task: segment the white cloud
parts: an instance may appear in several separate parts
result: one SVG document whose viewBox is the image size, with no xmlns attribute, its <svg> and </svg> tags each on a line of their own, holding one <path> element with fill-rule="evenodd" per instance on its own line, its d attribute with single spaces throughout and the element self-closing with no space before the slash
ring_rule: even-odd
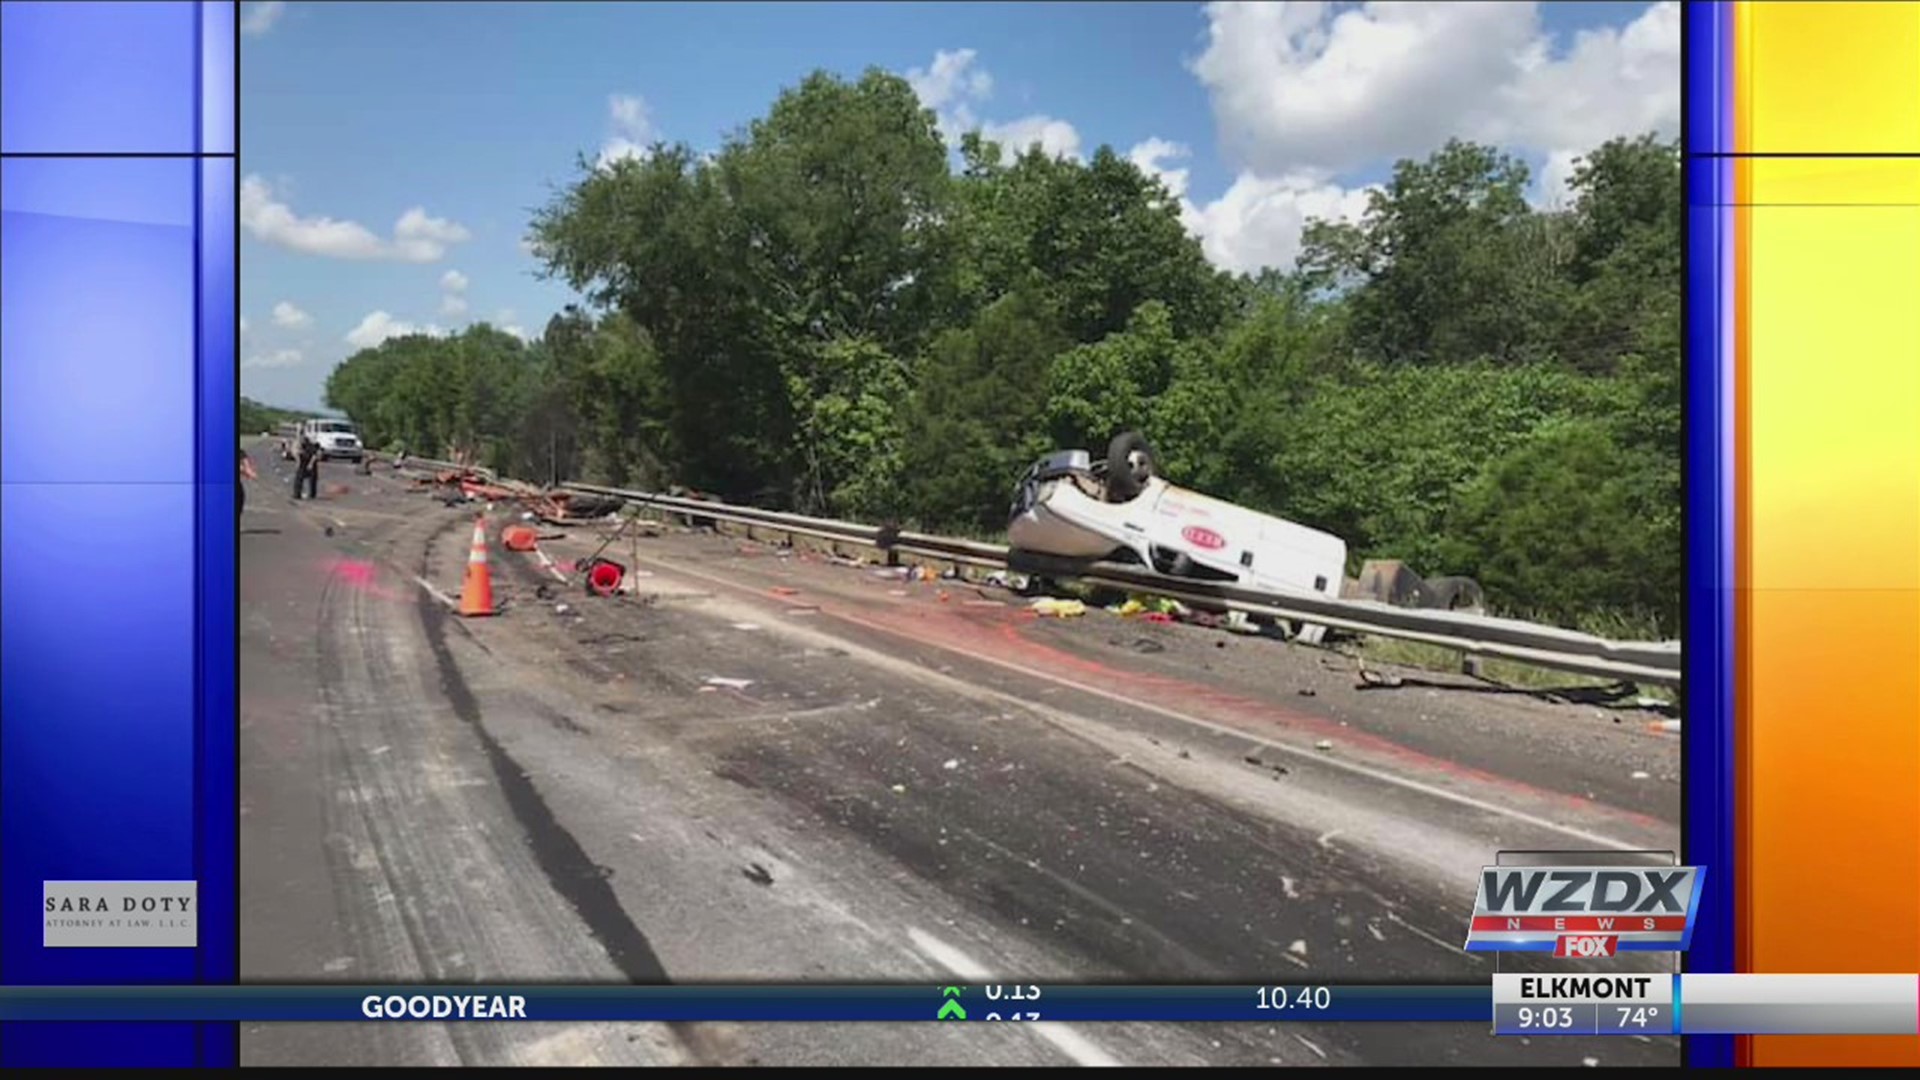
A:
<svg viewBox="0 0 1920 1080">
<path fill-rule="evenodd" d="M 1189 170 L 1168 165 L 1189 156 L 1189 148 L 1155 136 L 1133 147 L 1126 156 L 1140 170 L 1161 179 L 1179 206 L 1181 219 L 1188 232 L 1200 240 L 1206 256 L 1214 265 L 1236 272 L 1255 272 L 1267 266 L 1290 267 L 1299 253 L 1304 225 L 1309 218 L 1348 221 L 1359 219 L 1367 207 L 1369 187 L 1348 188 L 1304 174 L 1269 180 L 1243 171 L 1222 196 L 1202 206 L 1188 198 Z"/>
<path fill-rule="evenodd" d="M 992 74 L 976 66 L 977 54 L 973 49 L 939 50 L 929 68 L 913 68 L 904 75 L 923 105 L 935 112 L 940 133 L 950 145 L 957 146 L 963 134 L 978 130 L 984 137 L 1001 145 L 1003 161 L 1019 155 L 1037 142 L 1048 155 L 1078 159 L 1081 155 L 1081 137 L 1071 123 L 1039 113 L 1006 122 L 982 121 L 975 108 L 991 96 L 993 85 Z"/>
<path fill-rule="evenodd" d="M 1001 145 L 1003 159 L 1023 154 L 1036 144 L 1050 157 L 1079 159 L 1081 143 L 1077 130 L 1068 122 L 1043 115 L 1034 115 L 1003 124 L 985 124 L 981 126 L 982 136 Z"/>
<path fill-rule="evenodd" d="M 468 240 L 470 234 L 463 226 L 446 219 L 433 217 L 420 207 L 409 209 L 396 221 L 391 240 L 383 239 L 359 223 L 323 217 L 304 218 L 276 197 L 270 184 L 257 175 L 250 175 L 241 182 L 240 217 L 242 225 L 258 239 L 304 253 L 334 258 L 425 263 L 443 258 L 449 246 Z"/>
<path fill-rule="evenodd" d="M 596 164 L 598 168 L 607 168 L 617 161 L 627 159 L 639 160 L 645 158 L 656 135 L 651 119 L 650 110 L 642 97 L 616 94 L 609 97 L 609 135 L 603 143 Z"/>
<path fill-rule="evenodd" d="M 1570 150 L 1556 150 L 1548 153 L 1536 176 L 1534 189 L 1528 196 L 1535 206 L 1545 209 L 1564 209 L 1572 203 L 1570 182 L 1581 152 Z"/>
<path fill-rule="evenodd" d="M 242 368 L 282 368 L 296 366 L 304 362 L 304 354 L 299 349 L 284 349 L 269 353 L 254 355 L 243 359 Z"/>
<path fill-rule="evenodd" d="M 241 29 L 244 34 L 251 36 L 264 35 L 276 24 L 285 12 L 286 4 L 283 0 L 264 0 L 248 4 L 241 20 Z"/>
<path fill-rule="evenodd" d="M 987 71 L 971 67 L 978 56 L 971 48 L 950 51 L 941 50 L 936 53 L 933 63 L 926 69 L 912 68 L 905 77 L 925 107 L 938 111 L 951 103 L 967 100 L 982 100 L 992 93 L 992 77 Z"/>
<path fill-rule="evenodd" d="M 1235 272 L 1254 272 L 1265 267 L 1291 267 L 1300 250 L 1303 230 L 1308 219 L 1351 221 L 1361 216 L 1367 207 L 1369 188 L 1346 188 L 1303 175 L 1270 179 L 1243 172 L 1222 196 L 1200 208 L 1186 202 L 1183 214 L 1190 231 L 1198 236 L 1211 263 Z"/>
<path fill-rule="evenodd" d="M 431 336 L 443 336 L 447 331 L 433 323 L 422 326 L 398 319 L 384 310 L 377 310 L 368 315 L 343 338 L 348 344 L 361 349 L 374 347 L 391 338 L 419 334 Z"/>
<path fill-rule="evenodd" d="M 496 313 L 491 325 L 496 329 L 520 339 L 524 343 L 528 343 L 532 340 L 529 334 L 522 326 L 518 325 L 516 313 L 511 309 L 502 309 Z"/>
<path fill-rule="evenodd" d="M 465 295 L 469 282 L 468 277 L 456 270 L 448 270 L 442 277 L 440 283 L 442 291 L 441 313 L 456 317 L 464 314 L 469 309 Z"/>
<path fill-rule="evenodd" d="M 289 329 L 302 329 L 311 325 L 313 320 L 311 316 L 288 301 L 280 301 L 272 309 L 271 317 L 276 326 Z"/>
<path fill-rule="evenodd" d="M 1209 44 L 1192 68 L 1210 92 L 1223 146 L 1245 167 L 1261 175 L 1334 175 L 1348 169 L 1429 153 L 1452 135 L 1543 154 L 1569 148 L 1586 149 L 1616 135 L 1676 131 L 1679 123 L 1679 6 L 1664 0 L 1624 27 L 1584 31 L 1558 57 L 1534 3 L 1369 3 L 1356 7 L 1323 3 L 1209 4 Z"/>
<path fill-rule="evenodd" d="M 1143 172 L 1161 179 L 1174 199 L 1184 202 L 1189 182 L 1189 170 L 1168 168 L 1164 162 L 1189 158 L 1191 152 L 1187 146 L 1153 136 L 1127 152 L 1127 159 Z"/>
<path fill-rule="evenodd" d="M 239 331 L 243 336 L 249 332 L 249 322 L 243 314 L 239 321 Z"/>
<path fill-rule="evenodd" d="M 444 256 L 447 247 L 467 240 L 471 234 L 462 226 L 446 219 L 429 216 L 423 208 L 415 207 L 404 213 L 395 226 L 393 249 L 397 258 L 410 262 L 434 262 Z"/>
</svg>

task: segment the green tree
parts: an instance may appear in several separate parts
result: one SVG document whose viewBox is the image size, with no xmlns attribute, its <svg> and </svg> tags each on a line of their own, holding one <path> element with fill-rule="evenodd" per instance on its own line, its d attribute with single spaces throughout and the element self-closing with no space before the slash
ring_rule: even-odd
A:
<svg viewBox="0 0 1920 1080">
<path fill-rule="evenodd" d="M 1453 139 L 1426 161 L 1401 160 L 1385 188 L 1372 192 L 1365 216 L 1357 223 L 1319 223 L 1304 234 L 1301 268 L 1324 287 L 1352 286 L 1352 333 L 1357 347 L 1383 362 L 1462 362 L 1488 358 L 1511 363 L 1525 358 L 1543 331 L 1523 317 L 1528 279 L 1513 262 L 1514 251 L 1527 248 L 1526 236 L 1513 233 L 1531 219 L 1524 195 L 1529 173 L 1523 162 L 1490 148 Z"/>
<path fill-rule="evenodd" d="M 1516 613 L 1573 624 L 1599 610 L 1652 616 L 1666 633 L 1676 629 L 1682 591 L 1678 586 L 1680 551 L 1657 531 L 1642 527 L 1655 490 L 1646 483 L 1643 460 L 1620 449 L 1604 422 L 1558 418 L 1489 463 L 1483 473 L 1461 491 L 1446 545 L 1452 561 L 1475 564 L 1490 601 Z"/>
<path fill-rule="evenodd" d="M 1042 419 L 1051 362 L 1068 342 L 1046 300 L 1025 291 L 1011 294 L 986 307 L 968 327 L 949 330 L 936 339 L 920 364 L 905 416 L 903 515 L 930 528 L 957 528 L 982 532 L 1002 530 L 1013 487 L 1024 469 L 1049 448 Z"/>
</svg>

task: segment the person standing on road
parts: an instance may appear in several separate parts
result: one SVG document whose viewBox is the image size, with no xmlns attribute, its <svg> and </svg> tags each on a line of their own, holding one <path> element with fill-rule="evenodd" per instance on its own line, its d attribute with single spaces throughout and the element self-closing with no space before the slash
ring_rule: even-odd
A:
<svg viewBox="0 0 1920 1080">
<path fill-rule="evenodd" d="M 238 500 L 238 512 L 244 513 L 246 497 L 246 480 L 258 480 L 258 475 L 247 451 L 242 447 L 239 452 L 239 467 L 241 482 L 237 484 Z"/>
<path fill-rule="evenodd" d="M 317 442 L 303 434 L 299 447 L 294 484 L 294 499 L 300 499 L 304 488 L 306 499 L 311 500 L 317 499 L 317 483 L 319 468 L 320 448 Z"/>
</svg>

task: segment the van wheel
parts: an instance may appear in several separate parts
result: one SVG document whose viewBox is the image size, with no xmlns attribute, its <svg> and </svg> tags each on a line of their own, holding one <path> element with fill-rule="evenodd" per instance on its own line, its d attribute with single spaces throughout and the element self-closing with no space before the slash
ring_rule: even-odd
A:
<svg viewBox="0 0 1920 1080">
<path fill-rule="evenodd" d="M 1144 435 L 1136 431 L 1128 431 L 1116 436 L 1109 445 L 1105 483 L 1107 501 L 1113 503 L 1126 503 L 1139 495 L 1151 478 L 1157 474 L 1157 460 Z"/>
</svg>

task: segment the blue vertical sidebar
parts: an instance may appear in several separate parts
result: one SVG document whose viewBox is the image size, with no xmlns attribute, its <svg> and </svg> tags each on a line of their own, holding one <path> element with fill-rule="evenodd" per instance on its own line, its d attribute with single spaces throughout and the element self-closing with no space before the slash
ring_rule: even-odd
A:
<svg viewBox="0 0 1920 1080">
<path fill-rule="evenodd" d="M 197 546 L 199 695 L 196 833 L 202 922 L 199 982 L 236 983 L 239 974 L 237 689 L 238 369 L 238 6 L 235 0 L 201 0 L 201 36 L 198 221 L 197 485 L 200 528 Z M 235 1024 L 204 1024 L 198 1052 L 203 1067 L 238 1067 L 239 1027 Z"/>
<path fill-rule="evenodd" d="M 1732 6 L 1717 0 L 1685 5 L 1683 51 L 1687 215 L 1685 459 L 1687 562 L 1683 825 L 1686 862 L 1707 867 L 1696 927 L 1684 964 L 1691 973 L 1737 972 L 1736 837 L 1734 694 L 1734 597 L 1735 451 L 1732 244 Z M 1736 1064 L 1733 1036 L 1686 1036 L 1686 1065 L 1724 1069 Z"/>
<path fill-rule="evenodd" d="M 234 449 L 233 2 L 0 3 L 0 981 L 10 985 L 231 982 L 235 979 L 233 488 L 227 479 L 224 522 L 210 512 L 220 496 L 206 488 L 223 452 L 231 474 Z M 197 880 L 200 907 L 195 948 L 48 948 L 43 945 L 42 889 L 46 880 Z M 0 1067 L 222 1066 L 237 1063 L 235 1024 L 13 1024 L 0 1029 Z M 206 93 L 209 79 L 225 79 L 224 96 Z"/>
</svg>

